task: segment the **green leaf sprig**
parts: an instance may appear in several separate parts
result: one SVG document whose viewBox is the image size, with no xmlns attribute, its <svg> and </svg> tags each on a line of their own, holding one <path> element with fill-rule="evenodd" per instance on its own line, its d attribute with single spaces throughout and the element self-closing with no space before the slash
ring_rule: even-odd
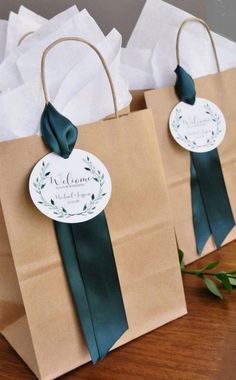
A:
<svg viewBox="0 0 236 380">
<path fill-rule="evenodd" d="M 179 259 L 181 271 L 183 274 L 195 276 L 203 280 L 208 290 L 215 296 L 221 299 L 225 298 L 224 297 L 219 288 L 219 285 L 223 287 L 227 292 L 231 293 L 235 285 L 236 288 L 236 270 L 228 272 L 224 271 L 210 272 L 219 265 L 222 261 L 216 261 L 209 264 L 203 267 L 198 269 L 186 270 L 184 262 L 184 255 L 183 251 L 179 250 Z"/>
</svg>

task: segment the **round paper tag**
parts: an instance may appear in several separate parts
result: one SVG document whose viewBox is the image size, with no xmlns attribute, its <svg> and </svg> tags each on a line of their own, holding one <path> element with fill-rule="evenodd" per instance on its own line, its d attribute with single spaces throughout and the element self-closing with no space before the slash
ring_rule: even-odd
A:
<svg viewBox="0 0 236 380">
<path fill-rule="evenodd" d="M 69 158 L 65 159 L 53 153 L 49 153 L 38 162 L 32 171 L 29 182 L 29 189 L 32 200 L 38 209 L 45 215 L 54 220 L 67 223 L 77 223 L 87 221 L 95 217 L 104 210 L 111 196 L 111 178 L 105 166 L 97 157 L 92 154 L 82 150 L 74 149 Z"/>
<path fill-rule="evenodd" d="M 200 98 L 197 98 L 194 105 L 190 105 L 183 102 L 178 103 L 170 114 L 169 125 L 171 133 L 176 142 L 184 148 L 190 151 L 200 153 L 211 151 L 220 145 L 224 138 L 226 130 L 226 122 L 223 114 L 219 108 L 215 104 L 208 100 Z"/>
</svg>

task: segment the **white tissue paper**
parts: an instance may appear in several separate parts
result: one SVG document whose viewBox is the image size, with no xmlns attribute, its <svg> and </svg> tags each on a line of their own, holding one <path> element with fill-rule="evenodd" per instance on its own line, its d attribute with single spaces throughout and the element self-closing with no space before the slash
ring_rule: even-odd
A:
<svg viewBox="0 0 236 380">
<path fill-rule="evenodd" d="M 95 45 L 103 39 L 104 35 L 94 20 L 85 9 L 61 26 L 58 30 L 52 33 L 19 57 L 16 63 L 22 79 L 26 82 L 35 78 L 40 77 L 40 67 L 42 54 L 48 45 L 60 38 L 69 36 L 80 37 L 86 39 Z M 90 49 L 83 44 L 71 41 L 60 44 L 50 51 L 47 58 L 47 71 L 48 85 L 50 88 L 51 99 L 54 99 L 60 85 L 66 74 L 87 52 Z"/>
<path fill-rule="evenodd" d="M 152 88 L 154 80 L 153 78 L 152 71 L 151 60 L 152 54 L 152 50 L 150 49 L 127 48 L 123 48 L 121 54 L 121 71 L 122 75 L 126 80 L 130 89 L 134 90 L 139 89 L 145 89 Z"/>
<path fill-rule="evenodd" d="M 114 83 L 119 110 L 128 106 L 131 100 L 127 85 L 120 75 L 121 35 L 114 29 L 105 37 L 93 18 L 85 10 L 79 13 L 77 10 L 73 15 L 63 22 L 55 23 L 55 19 L 47 21 L 32 36 L 28 38 L 26 43 L 15 49 L 14 54 L 9 55 L 0 66 L 0 78 L 3 70 L 8 74 L 8 79 L 15 71 L 15 77 L 11 78 L 11 88 L 0 94 L 0 111 L 1 117 L 0 140 L 6 140 L 29 136 L 35 134 L 40 134 L 40 119 L 45 103 L 43 95 L 40 74 L 40 64 L 43 51 L 50 43 L 61 37 L 76 36 L 84 38 L 96 46 L 102 54 L 107 64 Z M 102 65 L 95 52 L 83 43 L 71 41 L 62 43 L 49 52 L 46 62 L 46 80 L 49 98 L 58 111 L 65 115 L 76 125 L 88 124 L 106 117 L 114 112 L 111 90 Z M 54 24 L 53 28 L 50 23 Z"/>
<path fill-rule="evenodd" d="M 135 56 L 132 56 L 132 49 L 151 49 L 152 53 L 151 62 L 152 69 L 148 72 L 150 82 L 153 80 L 151 87 L 161 87 L 174 85 L 176 78 L 174 71 L 176 67 L 176 40 L 177 32 L 182 22 L 186 19 L 192 16 L 188 13 L 160 0 L 147 0 L 142 12 L 127 45 L 127 55 L 130 51 L 130 61 L 125 63 L 130 66 L 135 65 L 137 69 L 138 63 Z M 195 78 L 214 73 L 216 72 L 216 67 L 212 50 L 208 34 L 201 24 L 193 23 L 187 25 L 183 30 L 181 37 L 180 49 L 181 65 Z M 217 49 L 221 70 L 225 70 L 236 66 L 236 43 L 214 33 L 213 36 Z M 132 86 L 137 87 L 134 82 Z"/>
<path fill-rule="evenodd" d="M 78 9 L 75 5 L 58 14 L 43 24 L 43 26 L 35 33 L 24 41 L 24 51 L 34 46 L 39 42 L 60 28 L 68 21 L 79 13 Z"/>
<path fill-rule="evenodd" d="M 47 20 L 47 19 L 41 16 L 34 12 L 22 5 L 21 5 L 19 9 L 18 14 L 40 25 L 43 25 Z"/>
<path fill-rule="evenodd" d="M 108 115 L 114 112 L 114 105 L 110 86 L 105 71 L 101 62 L 94 51 L 89 51 L 85 58 L 78 63 L 69 73 L 63 82 L 54 103 L 58 109 L 62 109 L 64 115 L 70 118 L 74 124 L 79 125 L 105 118 Z M 120 56 L 122 40 L 121 36 L 115 28 L 97 46 L 108 66 L 114 86 L 119 110 L 129 105 L 132 97 L 129 93 L 127 84 L 122 78 L 120 74 Z"/>
<path fill-rule="evenodd" d="M 43 24 L 43 26 L 34 33 L 26 38 L 22 42 L 19 47 L 18 47 L 9 55 L 5 59 L 0 65 L 0 89 L 8 90 L 13 89 L 24 82 L 22 79 L 16 64 L 17 59 L 25 52 L 32 47 L 35 47 L 39 42 L 58 29 L 72 17 L 79 13 L 79 12 L 76 6 L 73 6 L 59 14 Z"/>
<path fill-rule="evenodd" d="M 4 20 L 0 20 L 0 64 L 3 61 L 5 53 L 6 39 L 7 31 L 8 21 Z"/>
<path fill-rule="evenodd" d="M 13 90 L 0 94 L 0 112 L 1 118 L 0 137 L 0 141 L 15 139 L 21 137 L 25 137 L 36 134 L 38 133 L 39 129 L 40 116 L 42 113 L 44 105 L 44 100 L 42 96 L 42 89 L 40 81 L 32 81 L 17 87 Z"/>
<path fill-rule="evenodd" d="M 19 13 L 17 14 L 13 12 L 10 12 L 7 31 L 6 45 L 5 52 L 5 56 L 6 56 L 12 53 L 22 41 L 22 38 L 28 34 L 36 31 L 42 26 L 45 21 L 44 19 L 40 20 L 37 21 L 29 15 L 27 15 L 19 11 Z"/>
</svg>

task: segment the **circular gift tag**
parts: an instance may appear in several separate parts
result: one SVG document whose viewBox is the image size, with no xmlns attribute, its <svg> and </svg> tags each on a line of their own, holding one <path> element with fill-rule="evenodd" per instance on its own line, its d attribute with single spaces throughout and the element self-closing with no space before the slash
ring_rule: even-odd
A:
<svg viewBox="0 0 236 380">
<path fill-rule="evenodd" d="M 200 153 L 207 152 L 217 148 L 224 138 L 226 130 L 226 122 L 223 114 L 219 108 L 215 104 L 208 100 L 200 98 L 196 98 L 196 101 L 194 105 L 190 105 L 183 102 L 178 103 L 170 114 L 169 125 L 171 133 L 176 142 L 184 148 L 190 151 Z"/>
<path fill-rule="evenodd" d="M 92 154 L 82 150 L 74 149 L 69 158 L 65 159 L 53 153 L 49 153 L 38 162 L 32 171 L 29 182 L 29 189 L 31 197 L 34 203 L 39 210 L 48 217 L 54 220 L 67 223 L 77 223 L 87 221 L 95 217 L 104 210 L 111 196 L 111 178 L 105 166 L 97 157 Z"/>
</svg>

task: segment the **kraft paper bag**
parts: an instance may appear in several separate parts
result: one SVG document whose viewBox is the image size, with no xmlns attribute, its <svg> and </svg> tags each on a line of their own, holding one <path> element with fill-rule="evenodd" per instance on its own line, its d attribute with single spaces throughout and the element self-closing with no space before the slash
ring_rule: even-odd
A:
<svg viewBox="0 0 236 380">
<path fill-rule="evenodd" d="M 156 130 L 164 168 L 171 206 L 175 229 L 179 248 L 185 252 L 185 259 L 186 263 L 190 263 L 200 258 L 197 253 L 192 218 L 191 194 L 190 181 L 190 155 L 188 151 L 180 147 L 172 138 L 169 131 L 169 117 L 172 110 L 179 101 L 175 92 L 174 86 L 145 92 L 145 97 L 147 106 L 152 109 L 156 126 Z M 195 80 L 195 84 L 198 97 L 208 99 L 216 104 L 222 111 L 225 117 L 227 125 L 226 134 L 224 140 L 218 148 L 222 168 L 226 186 L 232 210 L 235 218 L 236 214 L 236 175 L 235 171 L 236 159 L 236 126 L 235 103 L 234 96 L 236 89 L 236 69 L 231 69 L 226 71 Z M 202 256 L 214 251 L 216 247 L 211 237 L 207 243 L 202 253 Z M 222 246 L 232 241 L 236 238 L 236 228 L 234 227 L 224 241 Z"/>
<path fill-rule="evenodd" d="M 185 314 L 186 308 L 173 227 L 171 221 L 168 197 L 152 113 L 149 109 L 124 115 L 117 119 L 111 119 L 80 127 L 79 136 L 76 147 L 89 151 L 97 156 L 106 164 L 112 179 L 112 197 L 106 209 L 106 214 L 114 251 L 129 328 L 116 344 L 115 348 Z M 0 266 L 1 316 L 8 305 L 12 303 L 11 316 L 2 321 L 2 333 L 32 370 L 38 378 L 46 380 L 55 378 L 89 361 L 89 356 L 72 301 L 61 260 L 52 221 L 39 212 L 30 199 L 28 187 L 29 176 L 33 167 L 48 151 L 40 136 L 35 136 L 0 143 L 0 173 L 1 177 L 0 192 L 2 208 L 6 229 L 1 232 L 1 241 L 5 241 L 4 250 L 0 257 L 4 265 Z"/>
</svg>

